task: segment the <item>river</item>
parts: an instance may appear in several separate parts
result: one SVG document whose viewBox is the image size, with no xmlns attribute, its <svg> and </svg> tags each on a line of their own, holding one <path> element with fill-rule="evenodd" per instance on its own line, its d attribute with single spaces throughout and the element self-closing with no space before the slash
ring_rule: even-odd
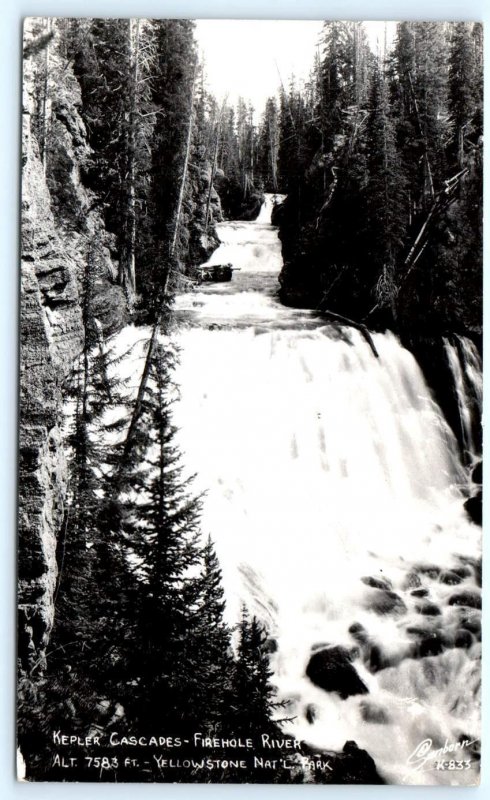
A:
<svg viewBox="0 0 490 800">
<path fill-rule="evenodd" d="M 282 252 L 276 230 L 270 223 L 273 197 L 269 195 L 256 222 L 228 222 L 218 225 L 221 244 L 208 263 L 232 263 L 237 270 L 230 283 L 205 284 L 177 298 L 176 311 L 181 358 L 177 378 L 182 392 L 174 414 L 186 463 L 197 476 L 197 488 L 205 491 L 202 522 L 204 535 L 211 534 L 221 561 L 229 621 L 236 622 L 242 602 L 268 626 L 271 642 L 271 663 L 279 698 L 288 700 L 288 732 L 318 748 L 340 750 L 351 739 L 372 755 L 382 776 L 390 783 L 473 784 L 478 770 L 477 743 L 459 749 L 459 758 L 472 762 L 460 772 L 434 769 L 435 759 L 411 756 L 427 739 L 429 755 L 446 744 L 479 739 L 480 654 L 477 563 L 481 548 L 481 530 L 467 517 L 462 504 L 472 491 L 468 469 L 462 466 L 457 442 L 433 397 L 415 360 L 392 333 L 373 334 L 379 360 L 357 329 L 329 325 L 312 312 L 286 308 L 276 299 Z M 343 698 L 312 683 L 305 673 L 312 652 L 332 645 L 344 647 L 368 692 Z M 465 380 L 480 381 L 478 354 L 466 339 L 467 363 L 458 362 L 458 350 L 446 344 L 465 417 Z M 460 603 L 463 591 L 471 595 L 471 607 Z"/>
</svg>

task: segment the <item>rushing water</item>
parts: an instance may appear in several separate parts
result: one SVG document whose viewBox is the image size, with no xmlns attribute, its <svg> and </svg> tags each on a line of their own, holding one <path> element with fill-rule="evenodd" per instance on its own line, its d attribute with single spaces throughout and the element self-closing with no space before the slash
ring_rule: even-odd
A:
<svg viewBox="0 0 490 800">
<path fill-rule="evenodd" d="M 474 343 L 467 339 L 459 336 L 455 337 L 456 344 L 452 344 L 445 338 L 444 343 L 449 365 L 453 376 L 455 389 L 458 405 L 463 445 L 469 458 L 470 464 L 475 464 L 479 458 L 479 449 L 475 440 L 473 428 L 474 413 L 472 413 L 474 405 L 481 416 L 482 411 L 483 383 L 480 357 Z"/>
<path fill-rule="evenodd" d="M 338 750 L 351 738 L 372 755 L 382 775 L 390 782 L 429 783 L 474 783 L 477 764 L 473 744 L 458 753 L 473 764 L 464 772 L 435 771 L 432 758 L 420 769 L 407 759 L 424 740 L 431 739 L 433 750 L 463 739 L 479 739 L 479 610 L 448 602 L 459 590 L 479 593 L 474 565 L 480 554 L 480 529 L 469 521 L 462 504 L 472 489 L 454 436 L 433 399 L 415 359 L 391 333 L 373 335 L 379 360 L 356 329 L 327 325 L 312 312 L 287 309 L 276 300 L 277 276 L 282 264 L 279 240 L 270 220 L 273 198 L 269 196 L 257 222 L 224 222 L 218 227 L 221 243 L 209 263 L 232 263 L 237 270 L 231 283 L 202 285 L 178 298 L 181 398 L 174 412 L 186 460 L 206 494 L 202 521 L 205 534 L 212 533 L 221 562 L 229 617 L 234 622 L 242 601 L 265 622 L 270 632 L 274 679 L 280 698 L 289 700 L 289 732 L 319 748 Z M 314 685 L 304 674 L 313 648 L 318 645 L 342 645 L 353 650 L 353 665 L 370 692 L 343 699 Z M 464 394 L 465 378 L 481 386 L 476 356 L 467 342 L 467 360 L 448 344 L 447 351 L 457 380 L 463 428 L 470 436 Z M 360 579 L 368 576 L 387 580 L 397 599 L 392 610 L 379 607 L 384 594 Z M 348 631 L 354 622 L 364 626 L 363 641 Z"/>
</svg>

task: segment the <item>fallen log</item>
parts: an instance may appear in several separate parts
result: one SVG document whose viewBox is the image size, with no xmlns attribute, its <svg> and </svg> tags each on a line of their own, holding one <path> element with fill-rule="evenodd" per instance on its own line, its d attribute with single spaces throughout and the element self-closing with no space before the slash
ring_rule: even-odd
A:
<svg viewBox="0 0 490 800">
<path fill-rule="evenodd" d="M 326 310 L 322 310 L 321 313 L 331 319 L 359 330 L 369 345 L 375 357 L 379 359 L 380 357 L 370 333 L 368 329 L 365 325 L 333 312 Z"/>
</svg>

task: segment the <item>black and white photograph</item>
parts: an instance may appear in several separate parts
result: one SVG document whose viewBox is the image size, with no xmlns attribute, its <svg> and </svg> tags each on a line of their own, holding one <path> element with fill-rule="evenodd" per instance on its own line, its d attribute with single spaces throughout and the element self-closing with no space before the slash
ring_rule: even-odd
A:
<svg viewBox="0 0 490 800">
<path fill-rule="evenodd" d="M 476 786 L 480 783 L 482 546 L 483 23 L 476 21 L 259 20 L 81 17 L 27 17 L 23 30 L 17 665 L 17 780 L 25 782 Z"/>
</svg>

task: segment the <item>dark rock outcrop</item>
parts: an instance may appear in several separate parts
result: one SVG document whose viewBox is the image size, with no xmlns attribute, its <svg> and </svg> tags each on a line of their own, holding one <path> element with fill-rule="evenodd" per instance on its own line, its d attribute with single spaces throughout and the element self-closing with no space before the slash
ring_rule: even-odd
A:
<svg viewBox="0 0 490 800">
<path fill-rule="evenodd" d="M 320 784 L 359 784 L 364 785 L 369 784 L 380 785 L 386 783 L 379 774 L 373 759 L 366 750 L 360 749 L 355 741 L 346 741 L 341 752 L 336 753 L 312 747 L 303 742 L 302 749 L 302 756 L 308 758 L 311 763 L 329 763 L 329 769 L 325 770 L 318 768 L 313 771 L 313 782 Z"/>
<path fill-rule="evenodd" d="M 474 497 L 468 498 L 465 502 L 464 507 L 470 518 L 474 523 L 481 526 L 483 514 L 482 509 L 482 491 L 480 486 L 477 493 Z"/>
<path fill-rule="evenodd" d="M 343 646 L 332 646 L 325 649 L 315 652 L 311 657 L 306 669 L 306 675 L 316 686 L 328 692 L 335 692 L 343 699 L 353 695 L 368 693 L 368 689 L 359 676 L 351 660 L 351 653 Z"/>
<path fill-rule="evenodd" d="M 56 547 L 64 516 L 67 485 L 67 472 L 62 432 L 63 412 L 63 386 L 82 347 L 84 337 L 81 307 L 81 288 L 88 248 L 97 239 L 97 276 L 94 289 L 94 301 L 101 330 L 109 333 L 121 327 L 127 317 L 126 299 L 117 284 L 117 266 L 111 260 L 110 241 L 96 212 L 90 210 L 90 200 L 80 180 L 79 168 L 87 149 L 83 124 L 78 114 L 79 88 L 69 65 L 58 63 L 53 54 L 52 73 L 58 75 L 57 98 L 51 109 L 52 120 L 50 146 L 46 151 L 48 163 L 42 164 L 36 132 L 36 99 L 33 93 L 35 61 L 29 58 L 24 61 L 24 82 L 22 136 L 22 228 L 21 251 L 20 338 L 19 486 L 18 549 L 19 661 L 22 675 L 30 673 L 35 681 L 45 666 L 45 651 L 53 621 L 53 599 L 57 578 Z"/>
</svg>

